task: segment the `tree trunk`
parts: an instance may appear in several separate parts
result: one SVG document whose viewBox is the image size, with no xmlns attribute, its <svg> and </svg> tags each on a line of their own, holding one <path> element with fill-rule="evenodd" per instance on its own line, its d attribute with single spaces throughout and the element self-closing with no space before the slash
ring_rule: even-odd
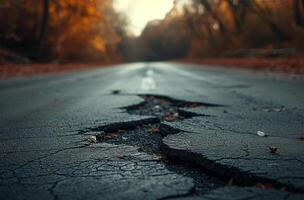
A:
<svg viewBox="0 0 304 200">
<path fill-rule="evenodd" d="M 255 1 L 252 1 L 252 11 L 262 20 L 267 24 L 273 33 L 277 40 L 282 41 L 287 41 L 291 40 L 290 36 L 285 33 L 285 32 L 280 29 L 278 25 L 274 22 L 271 16 L 271 14 L 269 10 L 265 10 L 258 5 Z"/>
<path fill-rule="evenodd" d="M 304 18 L 301 8 L 301 3 L 304 11 L 304 1 L 302 0 L 294 0 L 293 6 L 294 8 L 294 20 L 296 25 L 302 27 L 300 28 L 304 28 Z"/>
<path fill-rule="evenodd" d="M 201 3 L 208 12 L 212 17 L 218 24 L 219 25 L 219 29 L 221 33 L 224 37 L 228 38 L 226 30 L 226 28 L 221 20 L 217 14 L 217 13 L 214 12 L 214 10 L 212 10 L 210 3 L 206 0 L 201 0 Z"/>
<path fill-rule="evenodd" d="M 39 33 L 37 40 L 36 58 L 39 60 L 41 59 L 41 55 L 43 48 L 43 46 L 47 37 L 48 28 L 49 24 L 49 0 L 44 0 L 43 3 L 43 14 L 41 23 Z"/>
<path fill-rule="evenodd" d="M 56 62 L 59 63 L 61 59 L 60 60 L 61 50 L 61 24 L 62 26 L 61 21 L 61 15 L 60 17 L 61 10 L 61 6 L 60 1 L 62 0 L 56 0 L 56 7 L 58 18 L 56 19 L 58 19 L 56 27 Z"/>
<path fill-rule="evenodd" d="M 240 34 L 244 31 L 242 29 L 243 27 L 246 15 L 247 9 L 249 7 L 250 3 L 250 1 L 239 1 L 237 5 L 234 4 L 233 0 L 227 0 L 228 4 L 231 11 L 231 13 L 233 16 L 233 18 L 236 30 L 238 34 Z"/>
</svg>

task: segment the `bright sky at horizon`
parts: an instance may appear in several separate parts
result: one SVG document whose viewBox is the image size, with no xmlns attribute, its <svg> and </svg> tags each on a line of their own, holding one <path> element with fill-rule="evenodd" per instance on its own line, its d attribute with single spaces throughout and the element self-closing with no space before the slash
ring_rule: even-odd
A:
<svg viewBox="0 0 304 200">
<path fill-rule="evenodd" d="M 114 7 L 117 11 L 122 12 L 124 12 L 128 18 L 130 24 L 129 29 L 135 36 L 139 36 L 144 28 L 148 22 L 154 20 L 163 19 L 168 12 L 173 6 L 174 0 L 115 0 L 114 3 Z"/>
</svg>

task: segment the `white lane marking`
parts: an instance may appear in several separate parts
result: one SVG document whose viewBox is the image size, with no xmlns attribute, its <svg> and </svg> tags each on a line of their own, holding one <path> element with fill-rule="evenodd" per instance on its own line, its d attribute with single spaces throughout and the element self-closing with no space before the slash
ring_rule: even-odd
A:
<svg viewBox="0 0 304 200">
<path fill-rule="evenodd" d="M 150 76 L 150 77 L 154 75 L 154 71 L 152 69 L 148 69 L 146 72 L 146 76 Z"/>
<path fill-rule="evenodd" d="M 156 84 L 155 80 L 151 77 L 144 77 L 142 80 L 141 85 L 141 89 L 144 90 L 152 90 L 156 89 Z"/>
<path fill-rule="evenodd" d="M 156 89 L 156 83 L 154 79 L 153 80 L 154 71 L 152 69 L 148 69 L 145 74 L 145 75 L 142 80 L 141 85 L 141 89 L 144 90 L 152 90 Z"/>
</svg>

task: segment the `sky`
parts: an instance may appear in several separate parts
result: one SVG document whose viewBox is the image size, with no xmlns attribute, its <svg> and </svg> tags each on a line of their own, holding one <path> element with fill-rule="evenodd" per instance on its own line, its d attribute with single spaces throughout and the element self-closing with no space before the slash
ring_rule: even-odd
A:
<svg viewBox="0 0 304 200">
<path fill-rule="evenodd" d="M 148 22 L 154 20 L 163 19 L 168 11 L 173 7 L 173 4 L 174 0 L 115 0 L 114 3 L 114 7 L 117 11 L 122 12 L 124 12 L 128 18 L 130 24 L 129 29 L 135 36 L 139 36 L 144 28 Z"/>
</svg>

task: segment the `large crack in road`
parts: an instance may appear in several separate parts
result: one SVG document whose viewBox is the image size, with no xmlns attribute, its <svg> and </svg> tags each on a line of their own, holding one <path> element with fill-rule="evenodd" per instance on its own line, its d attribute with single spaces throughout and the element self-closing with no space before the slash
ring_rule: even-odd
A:
<svg viewBox="0 0 304 200">
<path fill-rule="evenodd" d="M 167 123 L 182 121 L 182 120 L 198 116 L 203 117 L 208 117 L 208 115 L 203 115 L 188 111 L 187 109 L 192 109 L 200 107 L 212 107 L 221 105 L 207 103 L 183 101 L 164 96 L 152 95 L 137 95 L 145 101 L 138 104 L 122 108 L 126 112 L 132 115 L 146 116 L 147 118 L 129 122 L 115 123 L 104 126 L 96 127 L 80 131 L 88 133 L 95 133 L 96 142 L 113 144 L 118 145 L 122 144 L 137 147 L 139 151 L 149 154 L 156 155 L 162 163 L 166 165 L 167 169 L 181 175 L 192 178 L 194 182 L 194 189 L 188 194 L 184 194 L 187 196 L 191 195 L 200 196 L 214 189 L 229 185 L 236 185 L 242 187 L 270 187 L 275 190 L 286 190 L 292 192 L 299 192 L 284 185 L 278 184 L 274 181 L 265 179 L 241 172 L 235 169 L 231 175 L 231 170 L 226 170 L 225 166 L 217 166 L 213 161 L 206 162 L 206 166 L 196 164 L 192 159 L 201 159 L 194 155 L 190 155 L 183 151 L 171 151 L 168 146 L 163 143 L 163 139 L 169 135 L 180 133 L 184 131 L 170 127 Z M 116 91 L 113 95 L 122 95 Z M 120 159 L 128 159 L 122 155 Z M 185 156 L 190 158 L 180 158 Z"/>
</svg>

